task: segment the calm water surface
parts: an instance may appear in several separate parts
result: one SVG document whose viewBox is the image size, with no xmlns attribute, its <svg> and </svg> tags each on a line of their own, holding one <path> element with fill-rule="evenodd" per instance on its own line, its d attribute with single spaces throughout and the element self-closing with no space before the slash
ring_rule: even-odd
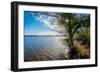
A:
<svg viewBox="0 0 100 73">
<path fill-rule="evenodd" d="M 24 37 L 24 59 L 26 60 L 30 60 L 30 58 L 29 57 L 35 54 L 35 55 L 40 54 L 44 54 L 45 53 L 47 55 L 51 56 L 53 60 L 54 59 L 57 60 L 55 59 L 60 59 L 59 56 L 60 54 L 65 53 L 63 52 L 67 49 L 69 49 L 67 44 L 65 40 L 65 37 L 64 36 L 60 36 L 50 37 L 45 36 L 39 37 L 41 36 L 37 37 L 33 36 L 35 37 L 26 37 L 28 36 Z"/>
</svg>

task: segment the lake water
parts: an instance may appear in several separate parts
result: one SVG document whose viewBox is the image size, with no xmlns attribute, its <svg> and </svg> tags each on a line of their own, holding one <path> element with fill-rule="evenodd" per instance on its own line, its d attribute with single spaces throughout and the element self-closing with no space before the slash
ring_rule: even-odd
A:
<svg viewBox="0 0 100 73">
<path fill-rule="evenodd" d="M 46 36 L 40 36 L 36 37 L 38 36 L 35 36 L 31 37 L 33 36 L 29 37 L 25 36 L 24 39 L 24 61 L 40 61 L 44 60 L 42 61 L 47 60 L 54 60 L 67 59 L 63 57 L 59 57 L 62 55 L 65 53 L 66 53 L 66 48 L 68 50 L 69 49 L 66 41 L 64 40 L 66 39 L 65 36 L 53 36 L 55 37 L 49 36 L 50 37 Z"/>
</svg>

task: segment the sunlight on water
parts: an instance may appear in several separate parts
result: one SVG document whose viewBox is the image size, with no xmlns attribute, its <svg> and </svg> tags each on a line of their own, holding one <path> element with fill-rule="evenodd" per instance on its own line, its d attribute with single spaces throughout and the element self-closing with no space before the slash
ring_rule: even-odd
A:
<svg viewBox="0 0 100 73">
<path fill-rule="evenodd" d="M 40 54 L 44 54 L 50 57 L 51 60 L 58 60 L 62 58 L 59 56 L 63 54 L 63 56 L 65 52 L 66 54 L 66 48 L 68 50 L 69 49 L 67 43 L 66 41 L 65 43 L 65 39 L 64 41 L 65 37 L 60 37 L 62 36 L 58 37 L 60 36 L 56 37 L 25 37 L 24 39 L 24 43 L 25 47 L 24 45 L 25 53 L 24 51 L 25 57 L 25 59 L 24 57 L 25 61 L 30 61 L 35 59 L 31 57 L 33 56 L 31 55 L 38 55 L 33 57 L 36 57 L 40 55 Z M 46 59 L 44 60 L 48 60 L 50 59 Z M 66 59 L 64 58 L 63 58 L 61 59 Z M 41 59 L 40 59 L 38 60 L 43 60 Z"/>
</svg>

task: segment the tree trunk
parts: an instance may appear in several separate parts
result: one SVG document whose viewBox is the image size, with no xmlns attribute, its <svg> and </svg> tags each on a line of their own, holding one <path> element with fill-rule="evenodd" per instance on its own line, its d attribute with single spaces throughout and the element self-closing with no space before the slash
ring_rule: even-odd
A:
<svg viewBox="0 0 100 73">
<path fill-rule="evenodd" d="M 70 50 L 70 59 L 74 59 L 78 58 L 78 54 L 73 42 L 72 38 L 73 39 L 72 27 L 71 24 L 71 17 L 69 17 L 69 21 L 68 26 L 69 27 L 68 30 L 69 36 L 68 43 Z"/>
<path fill-rule="evenodd" d="M 77 59 L 78 57 L 77 49 L 76 49 L 72 40 L 73 39 L 69 39 L 68 41 L 68 45 L 70 49 L 70 59 Z"/>
</svg>

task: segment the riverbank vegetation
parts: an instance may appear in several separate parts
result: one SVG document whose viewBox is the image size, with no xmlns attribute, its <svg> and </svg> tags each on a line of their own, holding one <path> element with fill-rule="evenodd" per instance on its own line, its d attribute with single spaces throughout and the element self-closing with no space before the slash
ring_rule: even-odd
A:
<svg viewBox="0 0 100 73">
<path fill-rule="evenodd" d="M 60 15 L 60 20 L 58 21 L 62 24 L 60 25 L 64 25 L 66 32 L 67 35 L 68 33 L 68 39 L 65 40 L 69 43 L 68 44 L 70 49 L 70 51 L 69 59 L 85 59 L 83 58 L 87 59 L 85 58 L 90 58 L 90 15 L 88 14 L 84 14 L 70 13 L 63 13 L 58 15 Z"/>
</svg>

